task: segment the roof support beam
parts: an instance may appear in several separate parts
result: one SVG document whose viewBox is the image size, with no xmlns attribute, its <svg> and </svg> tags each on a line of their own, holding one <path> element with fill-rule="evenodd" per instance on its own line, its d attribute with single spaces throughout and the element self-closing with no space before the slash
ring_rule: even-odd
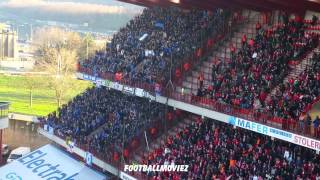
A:
<svg viewBox="0 0 320 180">
<path fill-rule="evenodd" d="M 173 0 L 117 0 L 120 1 L 130 3 L 141 6 L 151 7 L 156 6 L 166 7 L 171 6 L 176 6 L 187 9 L 193 9 L 212 10 L 216 8 L 229 9 L 249 9 L 259 11 L 264 11 L 281 10 L 292 13 L 303 14 L 306 10 L 310 10 L 318 12 L 320 11 L 320 2 L 318 2 L 307 0 L 227 0 L 229 1 L 223 0 L 182 0 L 178 3 L 174 3 Z"/>
</svg>

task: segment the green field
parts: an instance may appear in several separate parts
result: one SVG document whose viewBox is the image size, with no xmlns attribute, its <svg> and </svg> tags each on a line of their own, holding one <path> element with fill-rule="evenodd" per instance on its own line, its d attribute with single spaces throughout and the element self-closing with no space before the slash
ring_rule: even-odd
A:
<svg viewBox="0 0 320 180">
<path fill-rule="evenodd" d="M 57 109 L 57 103 L 55 97 L 55 91 L 47 86 L 41 86 L 34 89 L 32 95 L 33 93 L 32 109 L 30 106 L 30 93 L 29 89 L 25 86 L 26 77 L 18 76 L 0 75 L 0 101 L 7 101 L 11 103 L 10 108 L 10 112 L 20 113 L 25 114 L 41 116 L 47 115 L 49 113 Z M 72 90 L 67 94 L 65 99 L 63 99 L 63 103 L 65 103 L 78 94 L 84 91 L 87 87 L 91 86 L 89 82 L 79 80 L 75 80 L 77 84 L 77 88 L 72 88 Z M 45 84 L 46 78 L 36 78 L 37 82 L 41 84 Z"/>
</svg>

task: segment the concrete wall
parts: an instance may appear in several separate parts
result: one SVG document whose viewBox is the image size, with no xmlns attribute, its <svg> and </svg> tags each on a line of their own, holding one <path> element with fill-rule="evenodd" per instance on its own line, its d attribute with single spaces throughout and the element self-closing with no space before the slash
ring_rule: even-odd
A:
<svg viewBox="0 0 320 180">
<path fill-rule="evenodd" d="M 35 61 L 25 61 L 11 60 L 7 60 L 1 61 L 0 59 L 0 67 L 3 68 L 21 69 L 31 70 L 33 68 Z"/>
<path fill-rule="evenodd" d="M 18 120 L 22 121 L 31 122 L 38 123 L 39 121 L 37 117 L 35 116 L 21 114 L 13 113 L 9 113 L 8 115 L 9 119 Z"/>
</svg>

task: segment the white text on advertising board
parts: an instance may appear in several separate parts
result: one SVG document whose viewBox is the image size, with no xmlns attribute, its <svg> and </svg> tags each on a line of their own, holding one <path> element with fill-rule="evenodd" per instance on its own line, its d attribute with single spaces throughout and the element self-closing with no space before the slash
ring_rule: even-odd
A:
<svg viewBox="0 0 320 180">
<path fill-rule="evenodd" d="M 234 117 L 230 117 L 229 120 L 229 124 L 253 131 L 256 132 L 273 137 L 287 141 L 292 142 L 293 142 L 293 134 L 289 132 L 284 131 L 279 129 L 270 127 L 265 125 L 253 122 L 239 118 Z"/>
<path fill-rule="evenodd" d="M 53 179 L 70 180 L 74 180 L 77 175 L 78 177 L 78 173 L 70 174 L 66 173 L 63 169 L 59 168 L 60 164 L 56 164 L 54 165 L 46 162 L 45 158 L 48 154 L 41 151 L 42 150 L 38 150 L 18 160 L 21 164 L 27 167 L 31 172 L 44 179 Z"/>
<path fill-rule="evenodd" d="M 305 147 L 319 151 L 320 149 L 320 142 L 316 140 L 309 138 L 294 134 L 293 143 L 303 146 L 305 146 Z"/>
</svg>

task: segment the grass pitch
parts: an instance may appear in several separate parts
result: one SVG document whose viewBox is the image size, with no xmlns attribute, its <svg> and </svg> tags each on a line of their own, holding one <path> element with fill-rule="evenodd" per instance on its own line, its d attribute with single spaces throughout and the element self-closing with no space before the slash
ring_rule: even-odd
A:
<svg viewBox="0 0 320 180">
<path fill-rule="evenodd" d="M 32 108 L 30 105 L 30 91 L 26 84 L 26 78 L 29 77 L 22 76 L 0 75 L 0 101 L 7 101 L 11 103 L 9 111 L 11 112 L 31 115 L 44 116 L 53 111 L 57 109 L 57 103 L 55 97 L 55 91 L 49 87 L 45 85 L 46 83 L 46 79 L 42 77 L 34 77 L 37 82 L 40 86 L 35 87 L 32 92 Z M 91 86 L 89 82 L 74 79 L 78 87 L 72 89 L 66 96 L 63 100 L 63 104 L 67 102 L 75 96 L 83 91 L 90 86 Z"/>
</svg>

